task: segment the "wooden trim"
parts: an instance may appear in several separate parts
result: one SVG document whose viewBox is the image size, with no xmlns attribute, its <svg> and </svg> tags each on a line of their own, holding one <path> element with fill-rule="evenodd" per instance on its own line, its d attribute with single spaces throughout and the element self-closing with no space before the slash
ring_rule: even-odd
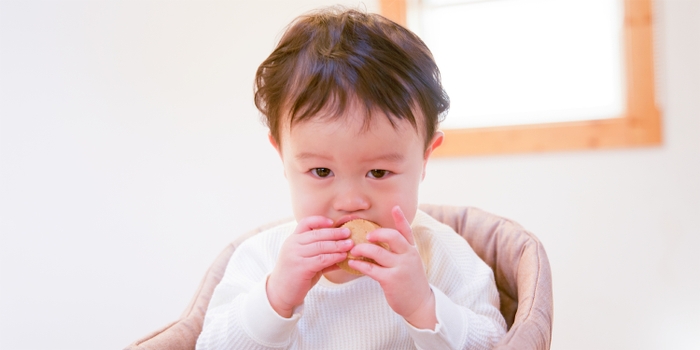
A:
<svg viewBox="0 0 700 350">
<path fill-rule="evenodd" d="M 655 102 L 655 94 L 653 48 L 652 0 L 624 0 L 625 12 L 624 28 L 626 80 L 627 97 L 626 110 L 619 118 L 599 120 L 517 126 L 457 129 L 444 129 L 445 141 L 433 154 L 437 156 L 457 156 L 516 153 L 632 147 L 658 145 L 662 143 L 661 114 Z M 399 8 L 398 3 L 402 3 L 405 23 L 405 0 L 380 0 L 383 13 L 390 19 Z"/>
</svg>

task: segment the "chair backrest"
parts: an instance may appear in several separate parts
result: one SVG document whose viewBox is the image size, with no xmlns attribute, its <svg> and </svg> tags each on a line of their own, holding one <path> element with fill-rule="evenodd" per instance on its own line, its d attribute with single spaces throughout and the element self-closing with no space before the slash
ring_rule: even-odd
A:
<svg viewBox="0 0 700 350">
<path fill-rule="evenodd" d="M 546 254 L 542 245 L 536 237 L 516 223 L 475 208 L 433 205 L 424 204 L 419 208 L 438 220 L 450 226 L 467 240 L 478 255 L 493 269 L 501 300 L 501 311 L 510 330 L 495 349 L 549 349 L 551 341 L 553 310 L 551 272 Z M 189 305 L 178 320 L 130 344 L 126 349 L 133 350 L 151 349 L 192 350 L 201 331 L 205 313 L 214 290 L 222 278 L 231 255 L 240 243 L 249 237 L 282 222 L 278 221 L 253 230 L 239 237 L 227 246 L 215 260 L 207 272 L 198 290 Z"/>
<path fill-rule="evenodd" d="M 436 219 L 452 227 L 456 232 L 464 237 L 480 258 L 486 262 L 493 270 L 500 297 L 500 309 L 510 330 L 495 348 L 499 349 L 550 349 L 553 315 L 553 301 L 551 271 L 546 253 L 542 244 L 534 235 L 515 222 L 483 211 L 478 208 L 423 204 L 420 208 Z"/>
</svg>

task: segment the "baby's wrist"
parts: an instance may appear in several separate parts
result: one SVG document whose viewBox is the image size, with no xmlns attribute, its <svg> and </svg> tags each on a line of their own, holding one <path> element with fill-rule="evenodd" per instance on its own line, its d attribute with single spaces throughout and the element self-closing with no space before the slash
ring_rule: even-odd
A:
<svg viewBox="0 0 700 350">
<path fill-rule="evenodd" d="M 268 301 L 273 310 L 282 317 L 286 318 L 290 318 L 293 313 L 294 307 L 286 305 L 277 294 L 275 288 L 271 286 L 269 277 L 266 286 L 266 293 Z"/>
<path fill-rule="evenodd" d="M 403 318 L 414 327 L 420 329 L 427 329 L 434 330 L 437 324 L 435 297 L 431 289 L 430 288 L 429 295 L 414 312 L 410 315 Z"/>
</svg>

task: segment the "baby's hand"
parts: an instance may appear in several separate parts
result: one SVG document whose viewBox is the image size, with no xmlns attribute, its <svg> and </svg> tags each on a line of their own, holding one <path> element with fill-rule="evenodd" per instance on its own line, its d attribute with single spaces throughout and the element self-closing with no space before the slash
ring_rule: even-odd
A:
<svg viewBox="0 0 700 350">
<path fill-rule="evenodd" d="M 309 290 L 317 283 L 324 269 L 334 268 L 337 263 L 344 260 L 347 256 L 347 252 L 353 247 L 352 241 L 348 239 L 350 232 L 348 228 L 332 228 L 333 221 L 320 215 L 302 219 L 293 233 L 285 241 L 280 250 L 276 265 L 268 279 L 266 287 L 268 300 L 275 311 L 282 316 L 287 318 L 291 317 L 294 308 L 302 303 Z"/>
<path fill-rule="evenodd" d="M 435 314 L 435 303 L 434 296 L 428 282 L 419 253 L 415 246 L 410 225 L 403 214 L 400 208 L 397 206 L 392 209 L 392 215 L 397 229 L 378 229 L 368 234 L 367 239 L 371 242 L 383 242 L 388 244 L 391 251 L 386 250 L 379 246 L 372 244 L 359 244 L 350 251 L 351 255 L 366 257 L 376 261 L 377 265 L 361 260 L 349 260 L 350 266 L 379 282 L 385 294 L 386 299 L 390 307 L 414 326 L 421 329 L 434 329 L 437 322 Z"/>
</svg>

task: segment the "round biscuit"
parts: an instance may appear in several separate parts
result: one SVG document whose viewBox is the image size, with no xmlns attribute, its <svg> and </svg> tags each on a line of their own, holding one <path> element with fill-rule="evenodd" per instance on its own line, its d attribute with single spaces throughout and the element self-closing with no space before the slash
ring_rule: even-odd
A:
<svg viewBox="0 0 700 350">
<path fill-rule="evenodd" d="M 388 250 L 389 248 L 386 243 L 374 243 L 370 242 L 366 239 L 366 235 L 370 232 L 382 227 L 372 221 L 361 219 L 355 219 L 345 223 L 340 227 L 345 227 L 350 229 L 351 233 L 350 239 L 352 239 L 355 245 L 363 243 L 370 243 L 378 245 Z M 372 263 L 377 263 L 373 260 L 368 258 L 354 256 L 348 252 L 348 257 L 336 266 L 349 273 L 357 275 L 362 275 L 362 273 L 350 267 L 348 263 L 349 260 L 363 260 Z"/>
</svg>

